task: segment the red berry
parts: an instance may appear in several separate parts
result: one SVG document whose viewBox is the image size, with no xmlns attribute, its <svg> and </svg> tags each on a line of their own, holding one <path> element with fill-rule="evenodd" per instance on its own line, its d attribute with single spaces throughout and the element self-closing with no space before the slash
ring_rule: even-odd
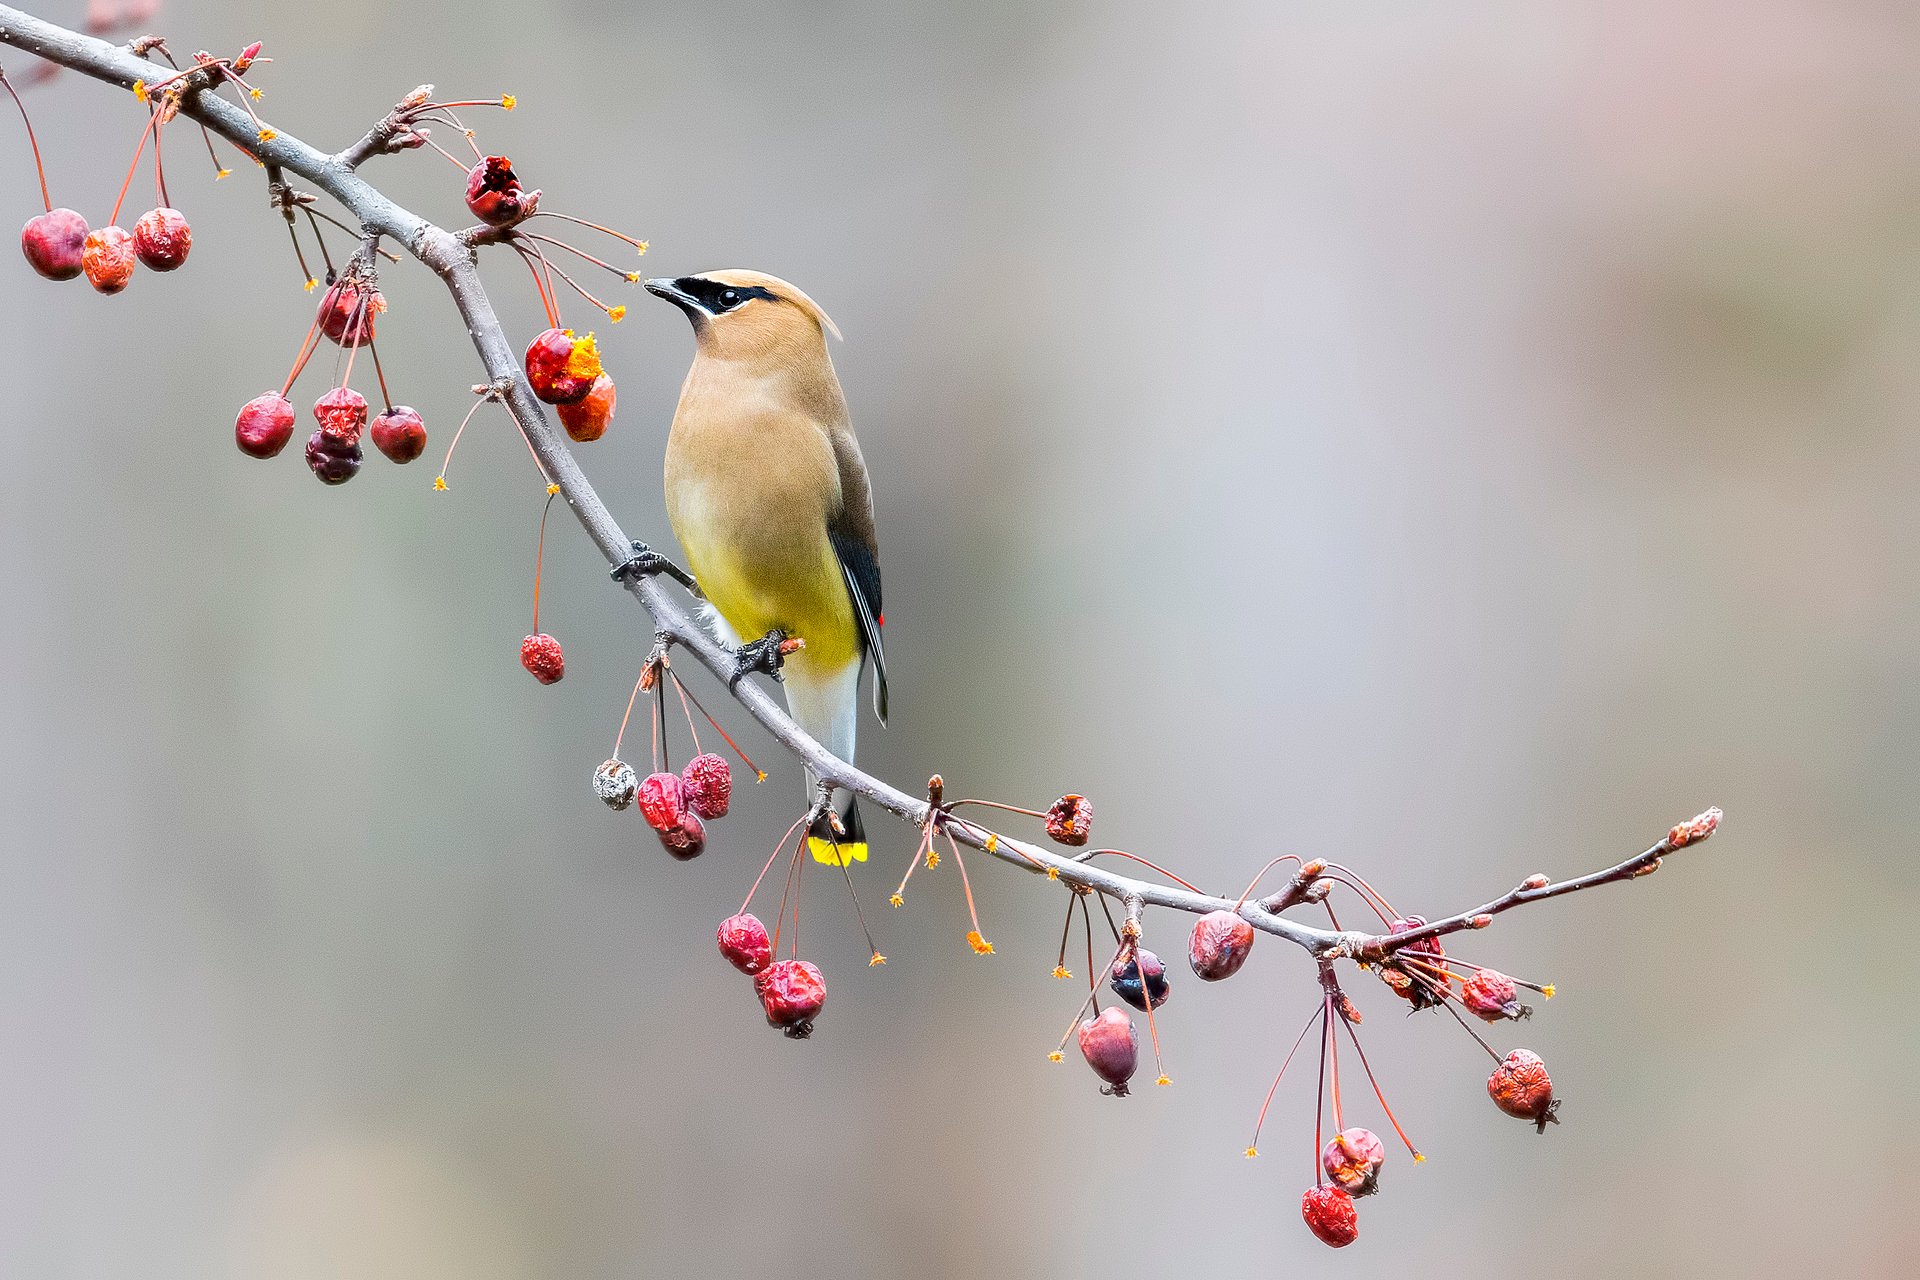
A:
<svg viewBox="0 0 1920 1280">
<path fill-rule="evenodd" d="M 465 198 L 470 211 L 483 222 L 497 226 L 512 223 L 531 211 L 531 206 L 537 204 L 538 193 L 526 194 L 507 157 L 490 155 L 474 165 L 468 172 Z"/>
<path fill-rule="evenodd" d="M 677 860 L 687 861 L 699 856 L 705 850 L 705 835 L 704 826 L 698 816 L 691 812 L 685 812 L 678 826 L 658 833 L 659 840 L 663 848 Z"/>
<path fill-rule="evenodd" d="M 1377 1189 L 1378 1172 L 1386 1156 L 1385 1146 L 1371 1130 L 1356 1127 L 1343 1130 L 1327 1143 L 1321 1154 L 1322 1168 L 1338 1187 L 1355 1197 L 1370 1194 Z"/>
<path fill-rule="evenodd" d="M 731 769 L 724 758 L 712 753 L 703 753 L 690 760 L 683 770 L 681 776 L 683 795 L 687 807 L 704 819 L 717 819 L 725 816 L 729 809 L 731 786 Z"/>
<path fill-rule="evenodd" d="M 664 771 L 652 773 L 641 782 L 638 792 L 638 802 L 642 816 L 653 830 L 664 833 L 681 826 L 687 811 L 680 775 Z"/>
<path fill-rule="evenodd" d="M 558 640 L 545 632 L 524 637 L 521 652 L 521 663 L 541 684 L 548 685 L 556 683 L 563 678 L 565 668 L 563 651 Z"/>
<path fill-rule="evenodd" d="M 1449 980 L 1422 968 L 1418 978 L 1402 967 L 1388 965 L 1381 968 L 1380 975 L 1390 988 L 1418 1009 L 1434 1008 L 1445 1001 L 1438 988 L 1449 984 Z M 1410 957 L 1424 956 L 1436 959 L 1444 955 L 1444 949 L 1437 938 L 1428 938 L 1402 948 L 1402 953 Z M 1392 921 L 1388 935 L 1398 935 L 1423 926 L 1427 923 L 1423 916 L 1414 915 Z"/>
<path fill-rule="evenodd" d="M 358 443 L 341 440 L 329 436 L 323 431 L 316 431 L 310 437 L 305 450 L 306 461 L 313 473 L 325 484 L 336 485 L 344 483 L 357 474 L 363 459 L 363 453 Z"/>
<path fill-rule="evenodd" d="M 788 960 L 773 963 L 754 977 L 754 984 L 770 1025 L 783 1029 L 790 1038 L 803 1039 L 811 1034 L 814 1020 L 821 1012 L 826 994 L 820 970 L 808 961 Z"/>
<path fill-rule="evenodd" d="M 395 463 L 404 464 L 417 459 L 424 451 L 427 441 L 423 420 L 418 412 L 408 406 L 394 406 L 373 419 L 370 432 L 373 442 L 383 455 Z"/>
<path fill-rule="evenodd" d="M 1106 1083 L 1101 1090 L 1113 1096 L 1128 1096 L 1128 1083 L 1137 1067 L 1137 1042 L 1134 1028 L 1128 1015 L 1118 1007 L 1109 1007 L 1096 1016 L 1081 1022 L 1078 1032 L 1079 1046 L 1088 1065 Z"/>
<path fill-rule="evenodd" d="M 1529 1017 L 1532 1009 L 1518 1001 L 1516 981 L 1506 975 L 1490 969 L 1482 969 L 1464 983 L 1461 994 L 1463 1004 L 1472 1012 L 1488 1022 Z"/>
<path fill-rule="evenodd" d="M 191 229 L 185 217 L 175 209 L 163 207 L 149 210 L 137 220 L 132 233 L 134 250 L 142 264 L 155 271 L 164 272 L 175 270 L 187 260 L 191 244 Z"/>
<path fill-rule="evenodd" d="M 768 933 L 762 922 L 749 912 L 726 918 L 717 929 L 717 941 L 722 955 L 731 964 L 742 972 L 751 975 L 760 973 L 772 963 L 772 948 Z"/>
<path fill-rule="evenodd" d="M 596 441 L 604 435 L 614 413 L 616 396 L 614 381 L 603 372 L 594 381 L 586 397 L 572 404 L 559 404 L 557 413 L 571 440 L 583 443 Z"/>
<path fill-rule="evenodd" d="M 242 452 L 256 458 L 271 458 L 281 452 L 292 436 L 297 416 L 293 406 L 279 393 L 270 391 L 255 398 L 243 406 L 235 422 L 236 443 Z"/>
<path fill-rule="evenodd" d="M 1077 793 L 1063 796 L 1050 807 L 1045 818 L 1045 828 L 1050 838 L 1061 844 L 1076 847 L 1085 845 L 1089 840 L 1092 811 L 1091 801 Z"/>
<path fill-rule="evenodd" d="M 572 331 L 550 328 L 533 339 L 525 352 L 525 369 L 532 388 L 541 400 L 557 405 L 574 403 L 586 398 L 603 372 L 592 333 L 577 339 Z"/>
<path fill-rule="evenodd" d="M 637 793 L 637 777 L 631 766 L 617 758 L 606 760 L 596 771 L 593 780 L 595 792 L 609 807 L 617 811 L 625 809 L 631 805 Z"/>
<path fill-rule="evenodd" d="M 1323 1185 L 1308 1189 L 1302 1199 L 1302 1216 L 1312 1233 L 1324 1243 L 1335 1248 L 1342 1248 L 1354 1242 L 1358 1237 L 1357 1214 L 1351 1196 L 1339 1187 Z"/>
<path fill-rule="evenodd" d="M 1490 1076 L 1487 1083 L 1489 1095 L 1502 1111 L 1517 1118 L 1534 1121 L 1538 1132 L 1544 1133 L 1547 1123 L 1558 1123 L 1556 1114 L 1559 1103 L 1543 1060 L 1529 1049 L 1515 1049 L 1503 1060 Z"/>
<path fill-rule="evenodd" d="M 61 208 L 33 217 L 24 225 L 21 235 L 22 251 L 32 268 L 44 277 L 57 281 L 70 279 L 81 274 L 83 267 L 83 249 L 89 230 L 86 220 L 74 210 Z"/>
<path fill-rule="evenodd" d="M 98 292 L 110 295 L 119 293 L 127 286 L 135 269 L 136 261 L 130 233 L 116 225 L 91 231 L 84 238 L 82 250 L 82 267 L 89 281 Z"/>
<path fill-rule="evenodd" d="M 1217 910 L 1202 915 L 1196 922 L 1189 940 L 1189 960 L 1194 973 L 1204 981 L 1218 981 L 1233 976 L 1245 964 L 1255 940 L 1255 931 L 1249 923 L 1231 911 Z"/>
<path fill-rule="evenodd" d="M 1164 965 L 1154 952 L 1137 948 L 1137 957 L 1126 957 L 1114 963 L 1110 975 L 1110 985 L 1114 992 L 1136 1009 L 1147 1011 L 1149 998 L 1155 1010 L 1164 1005 L 1170 993 Z"/>
<path fill-rule="evenodd" d="M 341 444 L 357 446 L 362 432 L 367 423 L 368 403 L 363 395 L 348 387 L 336 387 L 327 392 L 315 402 L 312 412 L 323 434 L 331 441 Z"/>
<path fill-rule="evenodd" d="M 375 337 L 374 316 L 386 310 L 384 297 L 377 288 L 368 287 L 364 292 L 358 284 L 343 280 L 332 285 L 322 297 L 318 314 L 320 332 L 340 346 L 364 345 Z"/>
</svg>

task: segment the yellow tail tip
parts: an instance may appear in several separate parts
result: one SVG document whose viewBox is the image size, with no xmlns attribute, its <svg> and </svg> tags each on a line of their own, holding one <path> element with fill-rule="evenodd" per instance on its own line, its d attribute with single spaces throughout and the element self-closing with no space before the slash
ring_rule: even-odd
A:
<svg viewBox="0 0 1920 1280">
<path fill-rule="evenodd" d="M 848 865 L 856 862 L 863 863 L 868 860 L 868 845 L 864 842 L 842 842 L 837 846 L 831 842 L 817 837 L 808 837 L 808 847 L 814 862 L 831 866 L 841 866 L 843 858 Z"/>
</svg>

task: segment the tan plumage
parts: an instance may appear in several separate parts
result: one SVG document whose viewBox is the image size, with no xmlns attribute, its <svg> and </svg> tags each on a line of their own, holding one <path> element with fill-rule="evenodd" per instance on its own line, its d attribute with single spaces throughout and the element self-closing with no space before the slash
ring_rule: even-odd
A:
<svg viewBox="0 0 1920 1280">
<path fill-rule="evenodd" d="M 868 657 L 876 664 L 875 707 L 885 721 L 886 689 L 877 549 L 867 473 L 825 341 L 833 321 L 799 289 L 774 277 L 747 271 L 720 271 L 648 283 L 648 289 L 680 306 L 694 324 L 698 347 L 670 431 L 665 470 L 667 511 L 693 572 L 718 617 L 739 641 L 777 629 L 805 640 L 805 648 L 788 658 L 784 673 L 788 706 L 802 727 L 842 759 L 853 759 L 861 671 Z M 840 845 L 848 859 L 865 860 L 867 848 L 850 804 Z M 814 853 L 822 861 L 835 861 L 831 843 L 816 841 Z"/>
</svg>

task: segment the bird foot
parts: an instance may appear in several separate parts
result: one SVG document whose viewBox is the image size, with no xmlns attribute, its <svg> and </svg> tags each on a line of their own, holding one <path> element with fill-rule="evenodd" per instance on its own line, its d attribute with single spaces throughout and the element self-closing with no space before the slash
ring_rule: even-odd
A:
<svg viewBox="0 0 1920 1280">
<path fill-rule="evenodd" d="M 611 569 L 610 576 L 617 581 L 662 574 L 669 576 L 696 595 L 702 594 L 694 577 L 664 556 L 654 551 L 645 542 L 635 541 L 631 543 L 632 554 L 627 560 Z"/>
<path fill-rule="evenodd" d="M 781 680 L 781 669 L 786 657 L 804 647 L 804 640 L 790 637 L 776 627 L 758 640 L 741 645 L 735 652 L 735 667 L 729 682 L 730 686 L 753 672 L 762 672 L 777 680 Z"/>
</svg>

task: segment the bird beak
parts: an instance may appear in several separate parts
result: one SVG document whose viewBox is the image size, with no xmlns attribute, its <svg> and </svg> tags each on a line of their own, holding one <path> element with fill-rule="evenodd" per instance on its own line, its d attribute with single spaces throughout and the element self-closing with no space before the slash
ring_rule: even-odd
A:
<svg viewBox="0 0 1920 1280">
<path fill-rule="evenodd" d="M 692 312 L 701 310 L 695 298 L 681 286 L 678 280 L 667 278 L 653 278 L 645 281 L 644 286 L 649 292 L 672 303 L 684 310 Z"/>
</svg>

